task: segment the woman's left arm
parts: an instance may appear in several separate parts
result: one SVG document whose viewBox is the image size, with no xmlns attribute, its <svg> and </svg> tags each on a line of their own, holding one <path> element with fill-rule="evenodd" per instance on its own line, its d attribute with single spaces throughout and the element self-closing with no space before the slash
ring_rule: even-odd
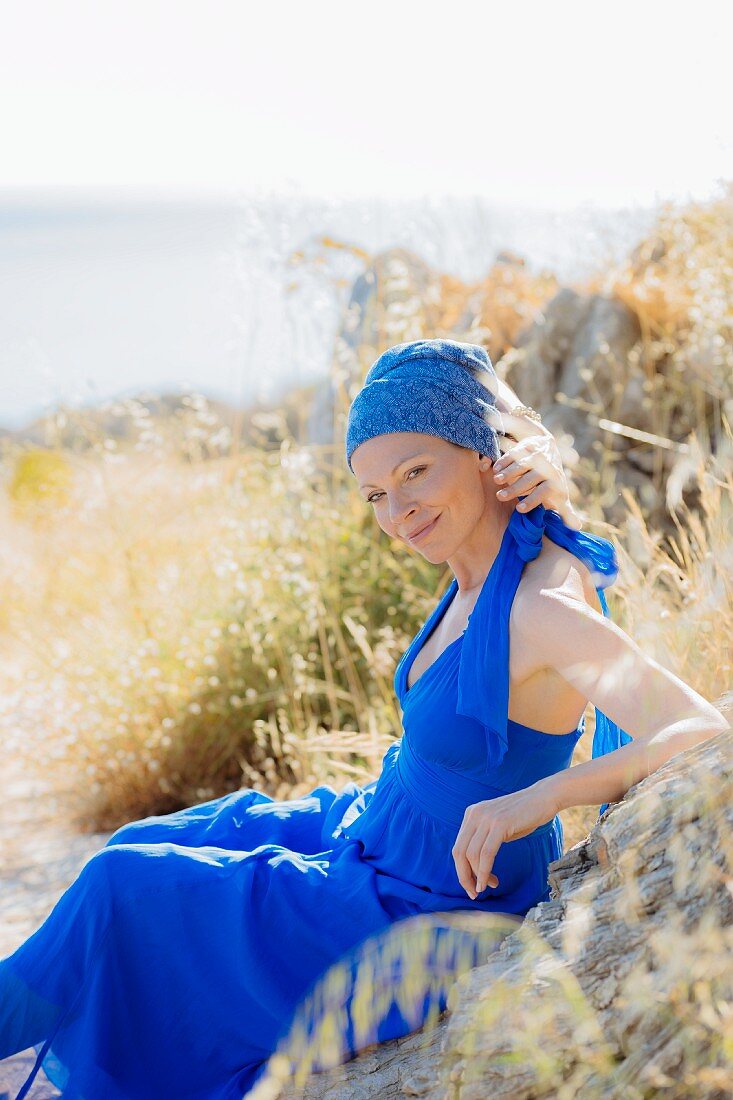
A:
<svg viewBox="0 0 733 1100">
<path fill-rule="evenodd" d="M 557 811 L 575 806 L 609 803 L 620 800 L 628 789 L 679 753 L 731 727 L 717 709 L 682 680 L 645 653 L 619 626 L 562 588 L 534 593 L 537 619 L 532 626 L 534 652 L 616 724 L 634 738 L 633 742 L 594 760 L 570 768 L 540 781 L 545 789 L 552 792 Z"/>
<path fill-rule="evenodd" d="M 524 836 L 568 807 L 611 803 L 622 798 L 628 789 L 680 752 L 731 728 L 719 711 L 674 674 L 646 654 L 616 624 L 590 607 L 575 588 L 578 574 L 561 586 L 522 593 L 523 605 L 512 642 L 530 647 L 539 668 L 552 668 L 617 725 L 634 737 L 633 742 L 605 755 L 551 775 L 517 792 L 468 807 L 453 850 L 459 880 L 471 897 L 499 880 L 490 872 L 500 843 Z"/>
</svg>

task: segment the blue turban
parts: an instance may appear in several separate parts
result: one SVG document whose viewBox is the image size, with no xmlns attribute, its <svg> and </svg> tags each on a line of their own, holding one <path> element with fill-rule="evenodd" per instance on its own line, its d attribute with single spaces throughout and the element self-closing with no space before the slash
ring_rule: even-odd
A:
<svg viewBox="0 0 733 1100">
<path fill-rule="evenodd" d="M 497 433 L 485 419 L 484 408 L 495 405 L 494 393 L 488 388 L 489 378 L 497 378 L 490 359 L 483 346 L 444 339 L 434 339 L 398 344 L 384 352 L 370 368 L 362 388 L 353 400 L 349 411 L 346 434 L 346 458 L 352 473 L 351 454 L 361 443 L 379 434 L 408 431 L 434 435 L 489 456 L 494 461 L 500 456 Z"/>
</svg>

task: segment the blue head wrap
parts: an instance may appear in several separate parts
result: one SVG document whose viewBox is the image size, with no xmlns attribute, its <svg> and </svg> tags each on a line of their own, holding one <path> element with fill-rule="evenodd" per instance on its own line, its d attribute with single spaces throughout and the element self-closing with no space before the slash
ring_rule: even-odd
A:
<svg viewBox="0 0 733 1100">
<path fill-rule="evenodd" d="M 384 352 L 369 369 L 363 386 L 350 405 L 346 433 L 346 457 L 350 470 L 352 452 L 364 441 L 384 433 L 410 431 L 434 435 L 487 455 L 494 461 L 500 456 L 497 433 L 485 419 L 483 409 L 495 405 L 494 395 L 488 387 L 488 380 L 496 377 L 490 358 L 483 346 L 444 339 L 434 339 L 398 344 Z"/>
</svg>

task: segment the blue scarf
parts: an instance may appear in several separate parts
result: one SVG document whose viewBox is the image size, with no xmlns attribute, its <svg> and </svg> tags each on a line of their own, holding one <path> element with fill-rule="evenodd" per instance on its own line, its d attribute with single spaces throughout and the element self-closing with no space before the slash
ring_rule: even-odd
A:
<svg viewBox="0 0 733 1100">
<path fill-rule="evenodd" d="M 384 352 L 369 369 L 363 386 L 350 405 L 346 433 L 346 459 L 352 474 L 351 455 L 360 444 L 377 435 L 405 431 L 434 435 L 489 456 L 494 461 L 500 456 L 497 434 L 484 417 L 484 408 L 495 405 L 494 393 L 487 386 L 497 377 L 486 350 L 482 346 L 441 339 L 398 344 Z"/>
</svg>

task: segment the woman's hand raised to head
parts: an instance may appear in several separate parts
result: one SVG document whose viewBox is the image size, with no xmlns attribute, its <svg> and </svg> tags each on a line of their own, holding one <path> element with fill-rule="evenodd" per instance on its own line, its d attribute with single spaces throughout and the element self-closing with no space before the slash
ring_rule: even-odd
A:
<svg viewBox="0 0 733 1100">
<path fill-rule="evenodd" d="M 512 411 L 522 404 L 508 383 L 497 380 L 496 410 L 489 406 L 487 410 L 488 418 L 499 434 L 499 444 L 502 454 L 494 464 L 493 473 L 498 499 L 503 502 L 514 498 L 525 497 L 515 505 L 518 510 L 525 512 L 540 504 L 559 513 L 566 525 L 578 531 L 582 525 L 582 520 L 571 504 L 568 483 L 557 443 L 553 435 L 543 424 L 524 415 L 514 415 Z"/>
</svg>

